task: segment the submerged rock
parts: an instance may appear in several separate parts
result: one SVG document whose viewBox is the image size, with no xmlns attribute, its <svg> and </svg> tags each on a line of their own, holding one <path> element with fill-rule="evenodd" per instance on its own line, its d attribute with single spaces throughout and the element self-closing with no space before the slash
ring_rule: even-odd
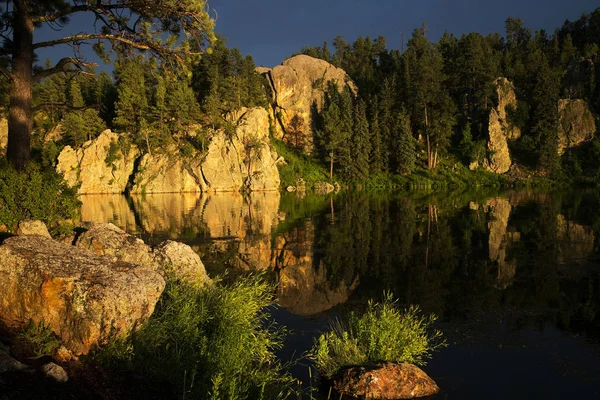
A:
<svg viewBox="0 0 600 400">
<path fill-rule="evenodd" d="M 334 387 L 339 393 L 350 396 L 371 399 L 411 399 L 433 395 L 439 392 L 439 387 L 427 374 L 415 365 L 406 363 L 397 364 L 388 363 L 369 367 L 351 367 L 343 371 L 334 381 Z"/>
<path fill-rule="evenodd" d="M 165 286 L 164 278 L 155 269 L 118 260 L 114 257 L 99 256 L 90 251 L 65 244 L 40 236 L 19 236 L 6 239 L 0 249 L 0 285 L 3 289 L 0 293 L 0 322 L 11 331 L 20 331 L 31 321 L 37 324 L 42 322 L 51 329 L 65 347 L 75 355 L 86 354 L 95 347 L 108 342 L 112 338 L 131 333 L 149 318 Z"/>
</svg>

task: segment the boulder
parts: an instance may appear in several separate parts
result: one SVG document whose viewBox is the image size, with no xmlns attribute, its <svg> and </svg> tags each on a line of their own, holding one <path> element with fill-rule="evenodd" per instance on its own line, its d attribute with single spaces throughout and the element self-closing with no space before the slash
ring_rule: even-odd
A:
<svg viewBox="0 0 600 400">
<path fill-rule="evenodd" d="M 93 252 L 65 244 L 40 236 L 19 236 L 6 239 L 0 249 L 0 285 L 3 289 L 0 293 L 0 322 L 11 331 L 21 330 L 31 321 L 37 324 L 42 322 L 52 330 L 66 349 L 75 355 L 86 354 L 96 346 L 106 343 L 112 338 L 128 334 L 137 328 L 149 318 L 165 286 L 164 278 L 152 268 L 121 261 L 109 256 L 99 256 Z"/>
<path fill-rule="evenodd" d="M 66 146 L 58 156 L 57 171 L 63 174 L 66 182 L 71 186 L 79 185 L 78 194 L 119 193 L 123 193 L 134 170 L 134 162 L 139 150 L 132 145 L 127 154 L 118 151 L 111 162 L 107 164 L 107 159 L 111 145 L 117 143 L 119 136 L 107 129 L 93 140 L 85 142 L 80 149 L 75 150 L 70 146 Z"/>
<path fill-rule="evenodd" d="M 487 146 L 489 155 L 483 164 L 485 168 L 492 172 L 503 174 L 509 171 L 512 163 L 508 147 L 508 140 L 514 140 L 519 138 L 521 134 L 520 129 L 509 122 L 507 116 L 507 109 L 510 107 L 516 109 L 517 105 L 517 100 L 513 84 L 505 78 L 498 78 L 496 81 L 496 88 L 498 103 L 497 107 L 491 109 L 489 117 L 489 124 L 488 128 L 489 138 Z"/>
<path fill-rule="evenodd" d="M 97 255 L 114 257 L 120 262 L 132 263 L 156 271 L 166 278 L 173 273 L 175 278 L 188 280 L 195 283 L 204 284 L 210 282 L 202 262 L 197 254 L 187 245 L 171 241 L 164 242 L 154 250 L 140 239 L 128 234 L 111 223 L 84 223 L 82 225 L 85 231 L 78 236 L 74 246 L 91 251 Z"/>
<path fill-rule="evenodd" d="M 282 64 L 271 69 L 262 68 L 256 71 L 266 76 L 272 93 L 272 106 L 271 117 L 275 125 L 275 136 L 283 140 L 291 120 L 296 116 L 301 117 L 303 122 L 306 150 L 310 152 L 313 146 L 312 117 L 312 109 L 314 105 L 320 111 L 324 101 L 324 95 L 328 82 L 334 82 L 341 91 L 347 86 L 356 94 L 357 90 L 356 86 L 348 77 L 345 71 L 323 60 L 304 55 L 298 55 L 285 60 Z"/>
<path fill-rule="evenodd" d="M 321 195 L 328 194 L 335 191 L 335 186 L 329 183 L 325 182 L 324 182 L 319 181 L 315 182 L 314 187 L 316 193 Z"/>
<path fill-rule="evenodd" d="M 46 377 L 55 381 L 59 383 L 66 383 L 69 379 L 67 372 L 60 366 L 51 362 L 44 365 L 40 368 L 40 372 L 42 372 Z"/>
<path fill-rule="evenodd" d="M 138 171 L 135 176 L 133 185 L 130 191 L 132 193 L 169 193 L 202 192 L 205 184 L 199 171 L 198 165 L 200 161 L 199 157 L 193 157 L 184 158 L 178 155 L 179 151 L 177 148 L 172 148 L 164 154 L 146 154 L 140 159 Z"/>
<path fill-rule="evenodd" d="M 558 102 L 559 122 L 558 131 L 558 152 L 561 156 L 567 149 L 577 146 L 593 139 L 596 129 L 596 121 L 586 101 L 581 99 L 560 99 Z"/>
<path fill-rule="evenodd" d="M 47 238 L 51 238 L 51 237 L 46 226 L 42 221 L 36 220 L 21 220 L 18 224 L 16 234 L 19 236 L 35 235 L 39 235 Z"/>
<path fill-rule="evenodd" d="M 0 341 L 0 374 L 7 372 L 16 371 L 24 371 L 33 372 L 32 368 L 26 365 L 11 357 L 9 348 Z"/>
<path fill-rule="evenodd" d="M 160 244 L 155 250 L 158 254 L 162 264 L 166 266 L 171 266 L 173 272 L 176 277 L 202 286 L 211 282 L 207 274 L 204 266 L 198 254 L 194 252 L 190 246 L 179 242 L 169 240 Z"/>
<path fill-rule="evenodd" d="M 439 387 L 428 375 L 415 365 L 405 363 L 397 364 L 388 363 L 369 367 L 351 367 L 343 371 L 334 381 L 334 387 L 339 393 L 350 396 L 371 399 L 410 399 L 434 395 L 439 392 Z"/>
<path fill-rule="evenodd" d="M 206 190 L 215 192 L 232 191 L 238 191 L 244 188 L 251 191 L 279 190 L 280 178 L 276 163 L 278 158 L 276 153 L 271 149 L 269 141 L 269 117 L 267 111 L 262 108 L 253 108 L 251 109 L 242 109 L 229 117 L 236 126 L 235 133 L 230 137 L 223 131 L 215 132 L 208 147 L 208 151 L 200 167 Z"/>
</svg>

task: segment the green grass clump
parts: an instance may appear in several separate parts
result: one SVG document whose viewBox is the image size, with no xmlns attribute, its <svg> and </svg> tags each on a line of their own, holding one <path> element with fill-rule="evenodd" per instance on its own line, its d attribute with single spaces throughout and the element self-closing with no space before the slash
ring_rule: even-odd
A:
<svg viewBox="0 0 600 400">
<path fill-rule="evenodd" d="M 98 355 L 99 360 L 112 367 L 126 366 L 130 369 L 148 378 L 170 382 L 183 398 L 239 399 L 252 398 L 285 398 L 292 381 L 290 375 L 283 371 L 283 367 L 274 352 L 281 347 L 285 330 L 270 323 L 267 308 L 273 304 L 273 286 L 261 277 L 253 276 L 242 278 L 230 285 L 215 284 L 201 287 L 170 281 L 152 317 L 140 330 L 127 340 L 114 343 Z"/>
<path fill-rule="evenodd" d="M 46 356 L 51 356 L 60 345 L 60 341 L 49 327 L 45 325 L 43 321 L 39 323 L 34 323 L 31 319 L 23 330 L 18 333 L 15 338 L 15 345 L 25 354 L 34 358 L 40 358 Z"/>
<path fill-rule="evenodd" d="M 281 183 L 282 187 L 292 186 L 296 185 L 298 178 L 302 178 L 306 183 L 309 188 L 317 181 L 324 181 L 329 182 L 329 171 L 324 166 L 320 164 L 316 158 L 305 155 L 289 147 L 282 141 L 271 137 L 271 142 L 278 154 L 283 157 L 286 162 L 286 165 L 278 165 Z"/>
<path fill-rule="evenodd" d="M 440 331 L 431 328 L 436 319 L 434 315 L 425 316 L 421 315 L 418 307 L 412 306 L 403 312 L 398 309 L 391 294 L 386 294 L 381 303 L 370 301 L 366 312 L 360 316 L 352 312 L 346 324 L 337 320 L 331 324 L 331 330 L 321 335 L 316 339 L 311 352 L 317 368 L 321 375 L 330 378 L 346 366 L 361 366 L 383 362 L 391 362 L 395 363 L 406 362 L 424 366 L 434 350 L 446 345 Z"/>
<path fill-rule="evenodd" d="M 79 211 L 80 204 L 75 189 L 69 188 L 60 175 L 52 168 L 43 169 L 31 161 L 25 170 L 20 173 L 5 161 L 0 161 L 0 225 L 6 225 L 10 230 L 14 230 L 20 220 L 27 219 L 41 220 L 51 229 L 57 227 L 60 221 L 74 218 Z"/>
</svg>

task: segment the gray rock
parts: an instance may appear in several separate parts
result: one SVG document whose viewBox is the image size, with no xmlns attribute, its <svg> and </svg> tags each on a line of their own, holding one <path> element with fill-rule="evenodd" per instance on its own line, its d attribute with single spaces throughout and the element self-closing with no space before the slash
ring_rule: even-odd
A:
<svg viewBox="0 0 600 400">
<path fill-rule="evenodd" d="M 69 379 L 67 372 L 60 366 L 56 364 L 51 362 L 42 366 L 40 370 L 46 377 L 54 380 L 59 383 L 66 383 Z"/>
<path fill-rule="evenodd" d="M 48 238 L 52 238 L 46 226 L 42 221 L 36 220 L 23 220 L 18 223 L 16 234 L 19 236 L 34 235 L 39 235 Z"/>
</svg>

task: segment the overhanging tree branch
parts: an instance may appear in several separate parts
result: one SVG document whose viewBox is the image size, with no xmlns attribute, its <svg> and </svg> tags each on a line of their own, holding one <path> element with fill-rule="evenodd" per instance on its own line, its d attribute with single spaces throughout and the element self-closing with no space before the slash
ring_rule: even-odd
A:
<svg viewBox="0 0 600 400">
<path fill-rule="evenodd" d="M 61 72 L 70 72 L 66 68 L 68 65 L 73 65 L 79 69 L 71 72 L 78 72 L 80 73 L 85 72 L 81 69 L 97 66 L 97 63 L 86 63 L 79 59 L 72 57 L 67 57 L 60 60 L 54 67 L 41 71 L 37 73 L 33 76 L 34 82 L 38 82 L 43 79 L 54 74 Z"/>
<path fill-rule="evenodd" d="M 108 40 L 114 42 L 120 42 L 141 50 L 149 50 L 152 48 L 147 44 L 122 36 L 111 34 L 80 34 L 76 35 L 70 36 L 54 40 L 43 42 L 34 43 L 33 48 L 35 49 L 54 46 L 62 44 L 82 42 L 88 40 L 100 39 L 101 40 Z"/>
<path fill-rule="evenodd" d="M 1 74 L 11 81 L 14 80 L 14 76 L 12 72 L 4 67 L 0 66 L 0 74 Z"/>
</svg>

